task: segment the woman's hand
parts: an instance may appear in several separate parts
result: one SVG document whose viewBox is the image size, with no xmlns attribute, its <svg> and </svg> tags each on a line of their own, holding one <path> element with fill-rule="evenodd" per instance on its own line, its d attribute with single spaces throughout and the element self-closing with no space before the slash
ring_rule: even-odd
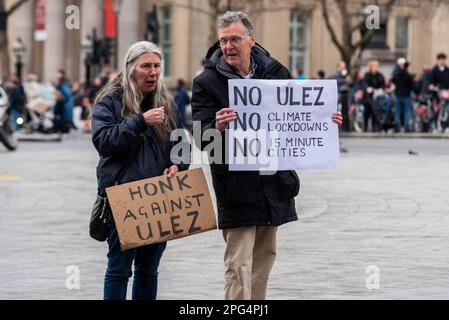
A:
<svg viewBox="0 0 449 320">
<path fill-rule="evenodd" d="M 148 125 L 154 126 L 154 125 L 163 123 L 165 118 L 165 112 L 164 107 L 160 107 L 158 108 L 151 109 L 142 114 L 144 115 L 145 123 Z"/>
<path fill-rule="evenodd" d="M 332 115 L 332 121 L 338 125 L 339 126 L 343 125 L 342 124 L 343 119 L 342 114 L 341 112 L 334 112 Z"/>
<path fill-rule="evenodd" d="M 163 173 L 164 175 L 168 175 L 170 177 L 174 176 L 179 170 L 178 166 L 174 165 L 170 166 L 170 167 L 165 169 Z"/>
</svg>

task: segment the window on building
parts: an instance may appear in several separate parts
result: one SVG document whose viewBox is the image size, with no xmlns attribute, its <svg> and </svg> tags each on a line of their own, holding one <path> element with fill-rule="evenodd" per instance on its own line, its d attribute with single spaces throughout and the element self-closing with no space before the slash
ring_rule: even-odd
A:
<svg viewBox="0 0 449 320">
<path fill-rule="evenodd" d="M 172 73 L 172 37 L 171 33 L 172 29 L 171 12 L 171 7 L 167 6 L 161 8 L 162 12 L 162 17 L 161 40 L 162 38 L 161 45 L 163 54 L 164 64 L 164 76 L 170 76 Z"/>
<path fill-rule="evenodd" d="M 290 27 L 290 48 L 289 52 L 290 64 L 290 69 L 292 72 L 296 70 L 297 72 L 302 71 L 304 75 L 308 71 L 307 60 L 307 21 L 305 16 L 301 14 L 298 9 L 291 10 Z"/>
<path fill-rule="evenodd" d="M 398 16 L 396 17 L 395 40 L 395 54 L 396 58 L 402 57 L 407 58 L 408 58 L 409 45 L 409 31 L 408 33 L 409 17 Z"/>
</svg>

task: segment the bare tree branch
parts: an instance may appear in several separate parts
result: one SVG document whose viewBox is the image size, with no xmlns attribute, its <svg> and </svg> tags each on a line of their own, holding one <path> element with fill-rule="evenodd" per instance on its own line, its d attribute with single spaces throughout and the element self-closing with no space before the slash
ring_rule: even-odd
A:
<svg viewBox="0 0 449 320">
<path fill-rule="evenodd" d="M 209 18 L 209 43 L 212 44 L 216 39 L 216 22 L 220 12 L 220 10 L 219 6 L 220 0 L 209 0 L 209 4 L 211 12 L 211 14 Z"/>
<path fill-rule="evenodd" d="M 8 77 L 10 73 L 10 59 L 9 52 L 7 49 L 9 46 L 9 42 L 7 30 L 2 30 L 0 33 L 0 59 L 1 69 L 0 67 L 1 73 L 0 77 Z M 14 3 L 9 9 L 6 9 L 6 0 L 0 0 L 0 11 L 6 15 L 6 20 L 11 15 L 21 6 L 29 0 L 19 0 Z"/>
<path fill-rule="evenodd" d="M 360 40 L 353 45 L 354 48 L 356 49 L 360 47 L 364 44 L 369 41 L 369 40 L 372 36 L 373 35 L 375 30 L 373 29 L 371 29 L 367 31 Z"/>
<path fill-rule="evenodd" d="M 347 0 L 337 0 L 337 5 L 339 9 L 341 17 L 342 23 L 341 27 L 342 29 L 342 38 L 343 48 L 347 50 L 345 50 L 345 55 L 351 55 L 351 52 L 353 48 L 351 43 L 352 35 L 350 25 L 350 19 L 348 14 L 347 5 Z"/>
<path fill-rule="evenodd" d="M 341 31 L 341 35 L 338 38 L 336 32 L 336 27 L 332 25 L 330 20 L 333 15 L 329 10 L 329 4 L 331 0 L 320 0 L 324 21 L 333 43 L 340 53 L 342 61 L 345 61 L 349 68 L 354 57 L 358 53 L 360 55 L 363 50 L 363 45 L 367 43 L 371 38 L 375 31 L 376 30 L 367 30 L 358 41 L 353 41 L 352 37 L 354 32 L 361 31 L 365 22 L 365 16 L 358 18 L 354 22 L 351 18 L 358 5 L 361 9 L 366 5 L 365 1 L 337 0 L 333 0 L 341 21 L 339 27 Z M 376 0 L 374 4 L 381 7 L 385 10 L 387 18 L 392 7 L 397 3 L 397 0 Z M 449 1 L 449 0 L 433 0 L 436 1 Z"/>
<path fill-rule="evenodd" d="M 392 7 L 396 2 L 396 0 L 388 0 L 386 4 L 385 3 L 385 7 L 387 11 L 387 12 L 391 12 L 390 11 Z"/>
<path fill-rule="evenodd" d="M 326 1 L 328 0 L 320 0 L 322 7 L 322 11 L 323 17 L 325 21 L 326 26 L 331 36 L 333 42 L 337 47 L 340 52 L 343 53 L 344 51 L 342 44 L 339 41 L 337 37 L 334 29 L 330 22 L 330 21 L 327 4 Z"/>
<path fill-rule="evenodd" d="M 19 0 L 15 3 L 6 11 L 6 15 L 8 16 L 10 15 L 22 5 L 28 1 L 30 0 Z"/>
<path fill-rule="evenodd" d="M 360 22 L 356 23 L 351 29 L 351 33 L 358 31 L 362 28 L 366 21 L 365 18 L 360 19 Z"/>
</svg>

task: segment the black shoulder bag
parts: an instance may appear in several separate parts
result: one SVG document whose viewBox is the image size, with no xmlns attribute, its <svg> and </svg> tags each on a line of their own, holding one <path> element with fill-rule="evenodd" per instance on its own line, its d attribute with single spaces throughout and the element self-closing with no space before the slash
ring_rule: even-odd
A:
<svg viewBox="0 0 449 320">
<path fill-rule="evenodd" d="M 89 233 L 92 238 L 101 242 L 105 241 L 107 238 L 107 225 L 109 213 L 108 206 L 108 202 L 107 195 L 103 196 L 98 193 L 92 211 L 89 226 Z M 135 155 L 137 151 L 138 146 L 133 152 L 124 165 L 120 169 L 117 173 L 114 179 L 114 185 L 117 185 L 127 169 Z"/>
</svg>

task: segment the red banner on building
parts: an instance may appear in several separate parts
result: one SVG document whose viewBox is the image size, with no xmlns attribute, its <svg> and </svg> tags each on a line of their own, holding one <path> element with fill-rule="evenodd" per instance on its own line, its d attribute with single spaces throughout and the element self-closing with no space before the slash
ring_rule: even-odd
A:
<svg viewBox="0 0 449 320">
<path fill-rule="evenodd" d="M 112 4 L 112 0 L 104 0 L 104 15 L 103 20 L 104 24 L 103 29 L 104 37 L 109 38 L 115 38 L 116 36 L 116 17 L 114 9 Z"/>
<path fill-rule="evenodd" d="M 46 38 L 46 0 L 36 0 L 35 7 L 35 40 L 38 41 L 44 41 Z"/>
</svg>

